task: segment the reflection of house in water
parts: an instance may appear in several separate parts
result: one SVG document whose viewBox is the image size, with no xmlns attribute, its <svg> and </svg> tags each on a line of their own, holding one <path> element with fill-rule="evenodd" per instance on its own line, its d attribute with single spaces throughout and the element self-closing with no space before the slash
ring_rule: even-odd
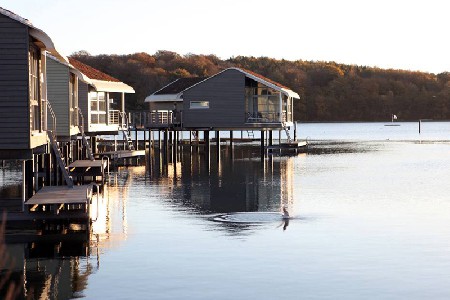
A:
<svg viewBox="0 0 450 300">
<path fill-rule="evenodd" d="M 220 160 L 215 159 L 215 153 L 212 154 L 211 160 L 205 159 L 201 152 L 191 151 L 182 151 L 177 163 L 162 164 L 163 157 L 157 155 L 152 158 L 152 176 L 154 180 L 158 181 L 163 188 L 169 186 L 174 186 L 175 198 L 199 208 L 204 211 L 217 212 L 260 211 L 278 211 L 282 205 L 292 206 L 293 196 L 293 159 L 288 157 L 271 157 L 263 161 L 258 158 L 251 159 L 258 153 L 258 148 L 250 146 L 241 146 L 234 149 L 232 158 L 229 151 L 224 151 Z"/>
<path fill-rule="evenodd" d="M 81 297 L 87 286 L 89 276 L 97 271 L 100 267 L 100 256 L 106 251 L 118 245 L 126 238 L 127 228 L 126 208 L 128 196 L 128 180 L 122 185 L 105 186 L 102 194 L 99 198 L 98 215 L 96 204 L 93 209 L 94 221 L 89 232 L 73 230 L 68 225 L 64 229 L 60 223 L 42 227 L 40 234 L 20 235 L 11 234 L 7 236 L 6 250 L 14 263 L 9 269 L 12 273 L 10 281 L 14 282 L 23 287 L 19 299 L 69 299 Z M 140 175 L 146 169 L 141 170 L 127 171 L 127 176 L 132 177 L 137 171 Z M 0 279 L 8 270 L 0 268 Z M 0 289 L 0 300 L 5 294 L 5 290 Z"/>
<path fill-rule="evenodd" d="M 11 257 L 14 266 L 8 270 L 12 271 L 11 280 L 17 283 L 19 287 L 23 287 L 19 298 L 28 299 L 71 299 L 80 295 L 87 285 L 87 280 L 89 275 L 96 271 L 98 267 L 95 258 L 89 259 L 89 250 L 87 237 L 85 234 L 84 237 L 78 236 L 63 240 L 45 240 L 30 242 L 23 242 L 15 244 L 8 244 L 5 249 Z M 0 296 L 2 299 L 5 294 L 5 290 L 0 290 Z M 6 270 L 2 270 L 2 274 L 6 274 Z"/>
</svg>

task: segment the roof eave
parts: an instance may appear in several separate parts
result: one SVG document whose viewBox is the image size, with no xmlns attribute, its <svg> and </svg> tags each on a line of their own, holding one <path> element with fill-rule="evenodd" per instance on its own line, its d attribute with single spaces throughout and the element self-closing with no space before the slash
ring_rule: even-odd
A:
<svg viewBox="0 0 450 300">
<path fill-rule="evenodd" d="M 122 82 L 108 81 L 90 79 L 91 83 L 90 84 L 98 91 L 108 92 L 127 93 L 135 93 L 135 90 L 130 86 Z"/>
<path fill-rule="evenodd" d="M 161 102 L 181 102 L 184 100 L 181 98 L 182 94 L 183 93 L 180 93 L 176 94 L 167 94 L 157 95 L 153 94 L 149 96 L 146 97 L 144 102 L 148 103 Z"/>
<path fill-rule="evenodd" d="M 55 57 L 59 60 L 64 63 L 69 63 L 68 58 L 63 55 L 59 53 L 50 37 L 44 32 L 41 30 L 34 27 L 30 27 L 29 32 L 30 35 L 42 43 L 44 48 Z"/>
</svg>

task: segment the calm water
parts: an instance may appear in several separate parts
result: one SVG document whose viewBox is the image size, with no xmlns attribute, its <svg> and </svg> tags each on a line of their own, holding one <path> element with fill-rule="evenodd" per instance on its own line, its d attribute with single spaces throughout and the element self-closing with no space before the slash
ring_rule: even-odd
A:
<svg viewBox="0 0 450 300">
<path fill-rule="evenodd" d="M 123 168 L 117 172 L 105 190 L 101 203 L 103 208 L 87 243 L 68 244 L 67 249 L 80 248 L 80 252 L 56 252 L 54 245 L 44 245 L 40 253 L 37 245 L 22 243 L 8 245 L 19 263 L 15 273 L 26 269 L 27 286 L 37 298 L 47 291 L 52 298 L 63 299 L 82 297 L 89 299 L 424 299 L 448 299 L 450 295 L 450 189 L 450 123 L 422 123 L 422 133 L 418 135 L 418 123 L 403 123 L 395 128 L 379 123 L 341 124 L 299 124 L 298 136 L 313 140 L 309 153 L 290 156 L 272 156 L 261 160 L 258 145 L 236 146 L 232 154 L 228 147 L 223 147 L 219 163 L 213 151 L 208 162 L 202 151 L 184 151 L 166 165 L 162 157 L 156 154 L 147 166 Z M 3 188 L 14 186 L 14 179 L 21 175 L 7 169 L 0 176 Z M 282 206 L 288 207 L 292 218 L 286 222 L 279 213 Z"/>
</svg>

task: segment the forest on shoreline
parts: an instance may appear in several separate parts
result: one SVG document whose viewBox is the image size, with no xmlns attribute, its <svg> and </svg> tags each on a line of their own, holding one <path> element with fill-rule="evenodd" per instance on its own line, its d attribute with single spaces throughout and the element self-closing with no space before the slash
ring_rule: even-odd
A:
<svg viewBox="0 0 450 300">
<path fill-rule="evenodd" d="M 136 94 L 127 95 L 127 111 L 146 110 L 147 106 L 144 102 L 144 98 L 177 78 L 184 77 L 210 76 L 228 67 L 241 67 L 263 75 L 288 87 L 299 94 L 301 99 L 294 102 L 294 118 L 301 122 L 343 121 L 383 121 L 390 120 L 392 114 L 397 115 L 399 121 L 412 121 L 421 119 L 450 120 L 450 72 L 435 74 L 416 71 L 385 69 L 374 67 L 339 64 L 334 62 L 308 61 L 299 60 L 295 61 L 279 60 L 266 57 L 252 57 L 238 56 L 223 60 L 214 55 L 179 54 L 171 51 L 158 51 L 154 54 L 140 53 L 125 55 L 91 55 L 85 51 L 78 51 L 71 56 L 134 87 Z"/>
</svg>

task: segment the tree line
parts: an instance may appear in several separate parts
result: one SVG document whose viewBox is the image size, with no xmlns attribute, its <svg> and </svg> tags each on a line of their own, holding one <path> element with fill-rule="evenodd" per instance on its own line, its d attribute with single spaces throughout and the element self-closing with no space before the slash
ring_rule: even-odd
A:
<svg viewBox="0 0 450 300">
<path fill-rule="evenodd" d="M 416 120 L 421 119 L 450 120 L 450 72 L 436 74 L 414 71 L 387 69 L 365 66 L 348 65 L 331 62 L 296 60 L 298 61 L 279 60 L 266 57 L 252 57 L 238 56 L 223 60 L 214 55 L 180 54 L 169 51 L 158 51 L 154 54 L 140 53 L 125 55 L 91 55 L 85 51 L 79 51 L 71 55 L 81 61 L 117 78 L 133 87 L 137 94 L 127 95 L 127 110 L 133 111 L 148 109 L 144 102 L 145 97 L 151 94 L 175 79 L 183 77 L 210 76 L 228 67 L 238 67 L 250 70 L 285 85 L 300 95 L 301 100 L 294 102 L 294 119 L 301 121 L 381 121 L 390 120 L 391 114 L 397 115 L 399 120 Z"/>
</svg>

